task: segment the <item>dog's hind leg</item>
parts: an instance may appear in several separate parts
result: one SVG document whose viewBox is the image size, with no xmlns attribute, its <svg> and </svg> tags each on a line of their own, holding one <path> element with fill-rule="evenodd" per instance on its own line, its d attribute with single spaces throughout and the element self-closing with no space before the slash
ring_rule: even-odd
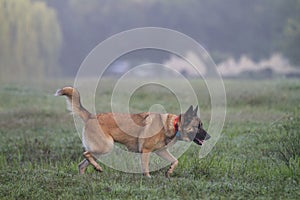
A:
<svg viewBox="0 0 300 200">
<path fill-rule="evenodd" d="M 163 158 L 167 161 L 171 162 L 171 165 L 167 171 L 165 175 L 169 178 L 170 177 L 170 173 L 171 175 L 178 164 L 178 160 L 172 155 L 170 153 L 167 149 L 165 149 L 160 151 L 154 152 L 158 155 Z"/>
<path fill-rule="evenodd" d="M 79 174 L 84 174 L 87 167 L 88 167 L 89 163 L 90 162 L 86 159 L 85 159 L 81 162 L 80 162 L 78 166 Z"/>
<path fill-rule="evenodd" d="M 90 152 L 87 151 L 83 153 L 83 155 L 90 164 L 94 166 L 95 170 L 101 172 L 103 171 L 99 164 L 96 162 L 94 158 Z"/>
</svg>

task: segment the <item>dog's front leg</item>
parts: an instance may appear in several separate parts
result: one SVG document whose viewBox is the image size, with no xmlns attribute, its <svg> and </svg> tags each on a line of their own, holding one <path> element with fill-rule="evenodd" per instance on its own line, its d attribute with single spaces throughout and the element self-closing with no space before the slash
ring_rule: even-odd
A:
<svg viewBox="0 0 300 200">
<path fill-rule="evenodd" d="M 149 178 L 151 178 L 149 171 L 149 164 L 150 152 L 142 152 L 141 156 L 141 160 L 143 175 Z"/>
<path fill-rule="evenodd" d="M 165 175 L 169 178 L 170 177 L 170 173 L 171 175 L 178 164 L 178 160 L 172 155 L 170 153 L 167 149 L 163 149 L 165 150 L 157 151 L 156 154 L 163 158 L 167 161 L 171 162 L 171 165 L 167 171 Z"/>
<path fill-rule="evenodd" d="M 90 152 L 87 151 L 83 153 L 83 155 L 89 163 L 93 165 L 96 171 L 102 172 L 103 171 L 99 164 L 96 162 L 94 158 Z"/>
</svg>

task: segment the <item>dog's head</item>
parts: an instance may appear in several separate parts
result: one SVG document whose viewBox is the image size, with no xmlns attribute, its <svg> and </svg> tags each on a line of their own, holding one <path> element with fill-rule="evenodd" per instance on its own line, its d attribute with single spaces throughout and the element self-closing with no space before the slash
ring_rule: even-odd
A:
<svg viewBox="0 0 300 200">
<path fill-rule="evenodd" d="M 210 135 L 203 129 L 203 125 L 199 117 L 197 116 L 198 106 L 193 110 L 193 106 L 190 106 L 188 110 L 183 114 L 179 114 L 178 125 L 179 137 L 178 135 L 179 140 L 188 141 L 194 141 L 196 144 L 201 145 L 205 142 L 204 141 L 209 139 Z"/>
</svg>

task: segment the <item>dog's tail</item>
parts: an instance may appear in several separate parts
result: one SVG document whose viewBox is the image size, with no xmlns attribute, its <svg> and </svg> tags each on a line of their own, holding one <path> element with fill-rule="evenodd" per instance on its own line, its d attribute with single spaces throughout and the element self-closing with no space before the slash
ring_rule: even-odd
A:
<svg viewBox="0 0 300 200">
<path fill-rule="evenodd" d="M 87 122 L 91 117 L 92 116 L 91 113 L 86 110 L 82 105 L 80 99 L 80 95 L 78 91 L 75 88 L 71 87 L 64 87 L 62 88 L 57 90 L 55 94 L 55 96 L 66 96 L 67 100 L 67 105 L 69 110 L 74 113 L 81 117 L 81 119 L 85 122 Z"/>
</svg>

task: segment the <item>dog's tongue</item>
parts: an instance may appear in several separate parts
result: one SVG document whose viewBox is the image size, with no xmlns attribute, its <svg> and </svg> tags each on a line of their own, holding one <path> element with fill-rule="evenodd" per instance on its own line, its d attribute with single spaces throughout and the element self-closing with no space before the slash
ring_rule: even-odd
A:
<svg viewBox="0 0 300 200">
<path fill-rule="evenodd" d="M 198 144 L 202 145 L 204 141 L 197 138 L 194 138 L 194 141 L 195 139 L 198 143 Z"/>
</svg>

